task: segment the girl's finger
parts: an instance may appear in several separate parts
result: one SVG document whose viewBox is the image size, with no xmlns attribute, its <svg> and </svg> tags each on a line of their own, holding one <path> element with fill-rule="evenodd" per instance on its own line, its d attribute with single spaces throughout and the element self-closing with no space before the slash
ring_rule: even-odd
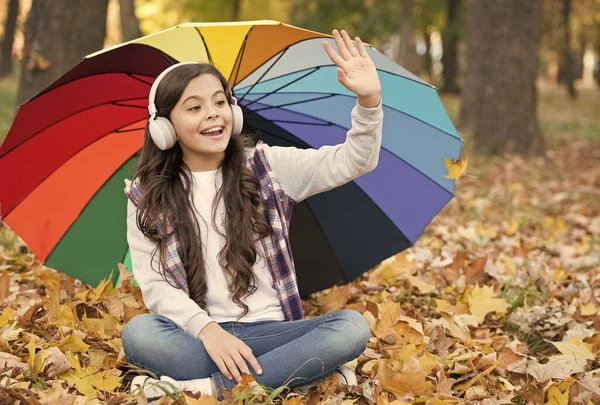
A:
<svg viewBox="0 0 600 405">
<path fill-rule="evenodd" d="M 236 364 L 234 360 L 230 357 L 224 359 L 225 363 L 226 364 L 229 371 L 238 382 L 241 381 L 241 376 Z"/>
<path fill-rule="evenodd" d="M 245 361 L 242 356 L 238 352 L 233 358 L 239 369 L 242 373 L 251 374 L 249 369 Z"/>
<path fill-rule="evenodd" d="M 354 38 L 357 45 L 360 56 L 369 58 L 369 56 L 363 43 L 361 39 L 358 36 Z"/>
<path fill-rule="evenodd" d="M 259 364 L 249 347 L 245 352 L 243 351 L 240 352 L 245 359 L 246 359 L 258 375 L 262 374 L 262 369 Z"/>
<path fill-rule="evenodd" d="M 335 51 L 331 45 L 326 41 L 323 41 L 323 45 L 326 52 L 330 58 L 337 66 L 341 67 L 345 62 Z"/>
<path fill-rule="evenodd" d="M 352 56 L 359 56 L 359 54 L 352 42 L 352 41 L 349 36 L 345 30 L 342 30 L 341 32 L 344 43 L 346 47 Z"/>
<path fill-rule="evenodd" d="M 340 55 L 343 59 L 347 61 L 351 58 L 351 55 L 343 41 L 341 36 L 338 30 L 333 30 L 333 35 Z"/>
<path fill-rule="evenodd" d="M 221 358 L 218 358 L 216 362 L 215 360 L 215 363 L 220 371 L 226 378 L 230 380 L 232 377 L 230 373 L 228 371 L 226 366 L 224 362 Z"/>
</svg>

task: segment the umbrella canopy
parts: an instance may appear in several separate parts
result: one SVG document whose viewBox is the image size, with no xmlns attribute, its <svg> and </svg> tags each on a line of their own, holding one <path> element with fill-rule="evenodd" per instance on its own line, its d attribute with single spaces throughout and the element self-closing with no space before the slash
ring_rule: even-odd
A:
<svg viewBox="0 0 600 405">
<path fill-rule="evenodd" d="M 126 236 L 126 197 L 123 191 L 125 178 L 132 178 L 143 142 L 149 90 L 155 78 L 170 65 L 183 61 L 212 62 L 227 78 L 245 114 L 245 129 L 258 131 L 266 144 L 310 148 L 343 143 L 350 125 L 350 112 L 357 98 L 336 80 L 336 68 L 320 45 L 324 39 L 334 44 L 333 37 L 273 21 L 255 21 L 232 23 L 187 23 L 92 54 L 21 107 L 0 152 L 0 200 L 3 219 L 45 264 L 94 285 L 121 262 L 129 263 Z M 378 168 L 346 185 L 310 198 L 296 206 L 291 220 L 290 233 L 300 292 L 303 296 L 340 282 L 351 281 L 382 260 L 413 245 L 430 221 L 453 197 L 455 181 L 445 178 L 444 158 L 458 159 L 462 142 L 445 111 L 434 87 L 430 86 L 368 45 L 366 50 L 376 65 L 381 82 L 384 116 L 382 148 Z"/>
</svg>

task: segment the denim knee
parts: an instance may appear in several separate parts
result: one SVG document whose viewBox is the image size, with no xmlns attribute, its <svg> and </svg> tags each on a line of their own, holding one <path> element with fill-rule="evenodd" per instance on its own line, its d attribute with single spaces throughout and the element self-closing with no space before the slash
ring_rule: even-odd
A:
<svg viewBox="0 0 600 405">
<path fill-rule="evenodd" d="M 364 352 L 371 336 L 371 333 L 369 325 L 365 317 L 360 313 L 354 310 L 344 309 L 336 312 L 336 318 L 344 321 L 344 328 L 345 333 L 344 340 L 345 345 L 351 353 L 350 357 L 355 358 Z"/>
<path fill-rule="evenodd" d="M 159 315 L 147 313 L 149 314 L 140 314 L 128 321 L 123 330 L 121 335 L 123 348 L 126 356 L 131 355 L 135 351 L 152 350 L 156 344 L 154 337 L 153 331 L 161 320 Z"/>
</svg>

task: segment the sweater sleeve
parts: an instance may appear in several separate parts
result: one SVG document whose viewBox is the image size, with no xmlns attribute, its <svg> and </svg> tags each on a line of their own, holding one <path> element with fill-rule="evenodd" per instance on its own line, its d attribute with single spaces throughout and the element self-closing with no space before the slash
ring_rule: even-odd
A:
<svg viewBox="0 0 600 405">
<path fill-rule="evenodd" d="M 171 285 L 157 271 L 160 267 L 157 253 L 154 258 L 154 262 L 151 267 L 152 254 L 156 244 L 146 238 L 137 226 L 136 219 L 137 207 L 128 199 L 127 216 L 127 238 L 131 255 L 133 276 L 140 287 L 143 296 L 144 302 L 148 309 L 155 313 L 168 317 L 194 337 L 198 337 L 199 332 L 210 322 L 215 322 L 199 305 L 188 296 L 186 292 Z"/>
<path fill-rule="evenodd" d="M 298 202 L 318 193 L 330 190 L 346 183 L 374 169 L 377 165 L 381 146 L 383 115 L 382 103 L 380 99 L 379 106 L 372 108 L 364 108 L 357 102 L 351 113 L 351 128 L 346 135 L 346 141 L 341 144 L 330 146 L 323 146 L 318 149 L 301 149 L 294 147 L 281 147 L 265 145 L 264 151 L 274 176 L 280 182 L 281 186 L 294 201 Z"/>
</svg>

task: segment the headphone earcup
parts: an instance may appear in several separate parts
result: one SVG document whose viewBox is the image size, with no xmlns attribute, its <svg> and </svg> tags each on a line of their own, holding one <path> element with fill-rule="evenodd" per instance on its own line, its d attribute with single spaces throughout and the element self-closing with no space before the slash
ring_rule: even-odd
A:
<svg viewBox="0 0 600 405">
<path fill-rule="evenodd" d="M 163 117 L 158 117 L 149 123 L 149 131 L 152 139 L 155 144 L 159 149 L 164 150 L 170 149 L 176 142 L 176 133 L 174 128 L 171 122 L 167 118 Z"/>
<path fill-rule="evenodd" d="M 231 107 L 232 115 L 232 135 L 237 135 L 241 134 L 243 125 L 243 113 L 241 107 L 235 104 L 231 104 L 230 107 Z"/>
</svg>

